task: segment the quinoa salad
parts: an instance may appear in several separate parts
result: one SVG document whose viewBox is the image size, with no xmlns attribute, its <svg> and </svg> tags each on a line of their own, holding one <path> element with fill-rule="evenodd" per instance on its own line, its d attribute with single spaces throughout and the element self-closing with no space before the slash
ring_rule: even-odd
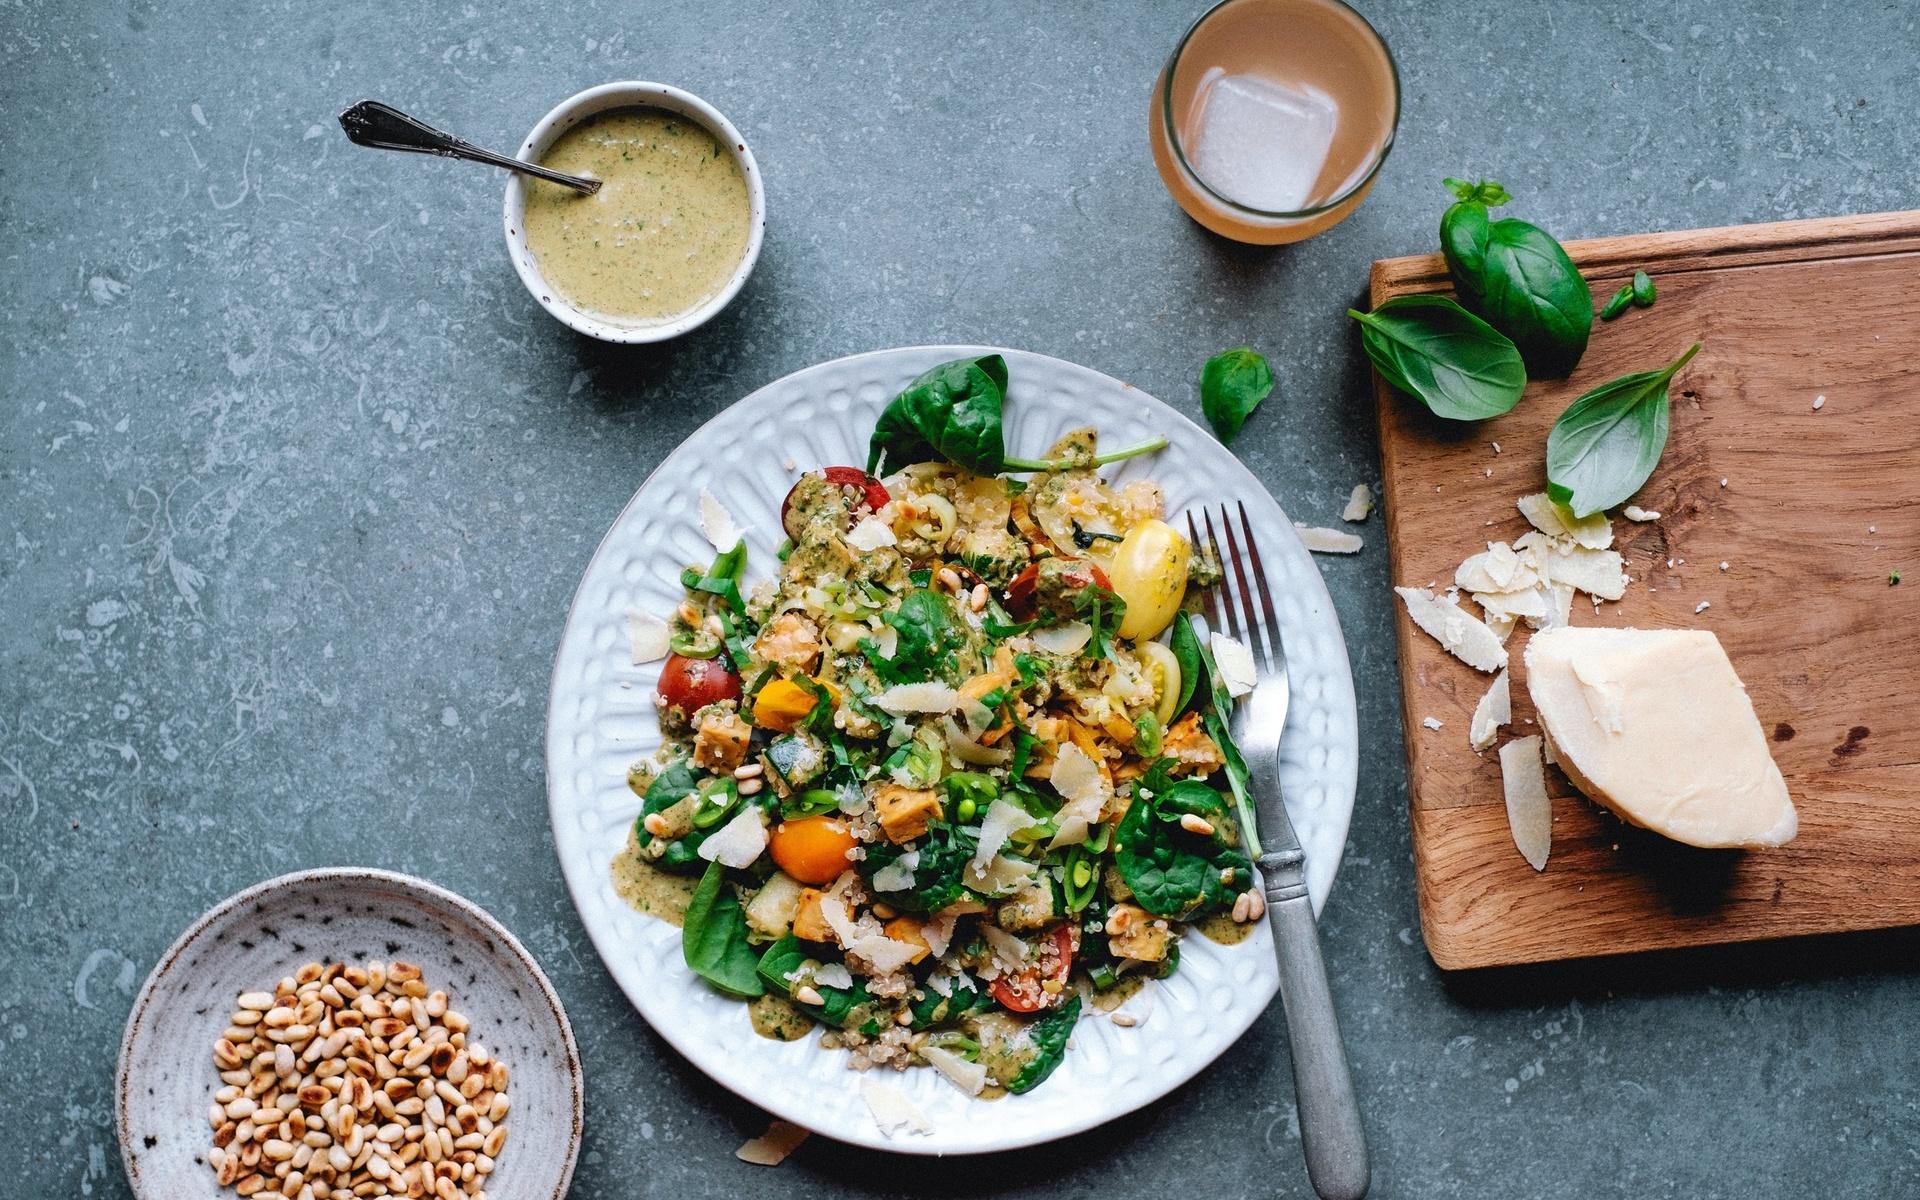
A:
<svg viewBox="0 0 1920 1200">
<path fill-rule="evenodd" d="M 1039 460 L 1009 458 L 1000 440 L 1007 367 L 997 355 L 945 363 L 915 380 L 880 416 L 866 467 L 836 466 L 800 474 L 777 515 L 786 537 L 767 575 L 751 570 L 734 518 L 703 492 L 701 517 L 718 555 L 682 572 L 685 597 L 671 614 L 628 614 L 635 661 L 664 659 L 657 692 L 664 746 L 629 770 L 642 809 L 614 872 L 621 893 L 640 910 L 682 923 L 685 964 L 716 990 L 747 1001 L 756 1030 L 787 1041 L 823 1026 L 822 1044 L 846 1048 L 854 1069 L 931 1067 L 974 1097 L 1033 1090 L 1061 1063 L 1076 1021 L 1179 969 L 1180 941 L 1199 922 L 1224 942 L 1261 917 L 1244 770 L 1228 731 L 1233 702 L 1251 686 L 1245 647 L 1194 625 L 1192 595 L 1219 575 L 1164 518 L 1162 491 L 1149 477 L 1114 485 L 1099 468 L 1164 447 L 1163 438 L 1103 455 L 1094 429 L 1069 430 Z"/>
</svg>

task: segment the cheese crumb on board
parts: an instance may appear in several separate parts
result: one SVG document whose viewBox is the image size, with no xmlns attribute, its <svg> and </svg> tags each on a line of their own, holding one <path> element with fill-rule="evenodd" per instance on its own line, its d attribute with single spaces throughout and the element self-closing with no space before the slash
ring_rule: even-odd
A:
<svg viewBox="0 0 1920 1200">
<path fill-rule="evenodd" d="M 1773 847 L 1793 839 L 1798 818 L 1751 701 L 1717 637 L 1711 631 L 1589 627 L 1542 631 L 1526 648 L 1529 693 L 1566 775 L 1584 794 L 1626 820 L 1683 843 L 1706 848 Z"/>
<path fill-rule="evenodd" d="M 665 659 L 671 651 L 671 634 L 668 625 L 657 618 L 633 608 L 627 608 L 625 615 L 632 665 L 640 665 Z"/>
<path fill-rule="evenodd" d="M 1541 738 L 1535 734 L 1508 741 L 1499 751 L 1504 797 L 1511 834 L 1518 850 L 1534 870 L 1543 871 L 1549 856 L 1551 840 L 1551 802 L 1546 789 L 1541 754 Z"/>
<path fill-rule="evenodd" d="M 1348 554 L 1358 553 L 1364 546 L 1362 538 L 1357 535 L 1333 529 L 1307 526 L 1296 522 L 1296 532 L 1305 548 L 1315 553 Z"/>
<path fill-rule="evenodd" d="M 878 1127 L 886 1137 L 892 1138 L 902 1130 L 920 1134 L 930 1134 L 934 1128 L 905 1092 L 893 1085 L 870 1077 L 862 1082 L 862 1095 Z"/>
<path fill-rule="evenodd" d="M 1428 716 L 1422 720 L 1422 725 L 1429 730 L 1438 730 L 1442 728 L 1444 723 L 1438 718 L 1432 716 Z"/>
<path fill-rule="evenodd" d="M 744 1143 L 735 1152 L 736 1158 L 753 1165 L 777 1166 L 811 1135 L 809 1131 L 792 1123 L 775 1119 L 763 1134 Z"/>
<path fill-rule="evenodd" d="M 1660 511 L 1643 509 L 1636 505 L 1628 504 L 1622 511 L 1622 515 L 1632 522 L 1651 522 L 1659 520 L 1662 515 Z"/>
<path fill-rule="evenodd" d="M 1488 626 L 1462 610 L 1453 598 L 1442 599 L 1429 590 L 1403 586 L 1395 588 L 1395 593 L 1401 597 L 1413 622 L 1438 641 L 1449 652 L 1476 669 L 1491 673 L 1507 666 L 1507 654 L 1502 641 Z"/>
<path fill-rule="evenodd" d="M 1569 509 L 1552 501 L 1545 493 L 1535 493 L 1521 498 L 1515 503 L 1521 513 L 1536 530 L 1550 538 L 1569 538 L 1577 545 L 1594 550 L 1605 550 L 1612 542 L 1611 523 L 1603 512 L 1596 512 L 1584 518 L 1576 518 Z"/>
<path fill-rule="evenodd" d="M 1824 394 L 1820 394 L 1815 397 L 1812 403 L 1812 411 L 1819 411 L 1823 408 L 1826 401 Z"/>
<path fill-rule="evenodd" d="M 1375 505 L 1371 490 L 1367 484 L 1355 484 L 1341 514 L 1342 519 L 1349 522 L 1365 522 Z"/>
<path fill-rule="evenodd" d="M 1730 569 L 1730 563 L 1726 561 L 1719 562 L 1719 569 L 1722 571 L 1726 571 Z"/>
<path fill-rule="evenodd" d="M 1696 615 L 1704 612 L 1711 606 L 1710 601 L 1702 600 L 1695 606 L 1694 611 Z"/>
<path fill-rule="evenodd" d="M 1477 751 L 1489 748 L 1497 738 L 1498 729 L 1511 721 L 1511 697 L 1509 672 L 1503 670 L 1495 678 L 1476 706 L 1470 722 L 1470 741 L 1472 748 Z"/>
</svg>

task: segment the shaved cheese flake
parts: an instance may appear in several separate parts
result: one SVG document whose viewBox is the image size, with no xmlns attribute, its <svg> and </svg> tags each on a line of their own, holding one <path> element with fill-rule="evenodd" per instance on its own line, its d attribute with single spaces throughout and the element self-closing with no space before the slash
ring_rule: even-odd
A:
<svg viewBox="0 0 1920 1200">
<path fill-rule="evenodd" d="M 625 614 L 632 664 L 639 665 L 665 659 L 671 651 L 671 634 L 668 625 L 657 618 L 629 607 Z"/>
<path fill-rule="evenodd" d="M 936 957 L 944 955 L 950 944 L 956 921 L 956 916 L 950 914 L 926 922 L 920 928 L 921 938 L 926 941 L 930 953 Z"/>
<path fill-rule="evenodd" d="M 1622 515 L 1632 522 L 1651 522 L 1659 520 L 1662 515 L 1659 511 L 1643 509 L 1636 505 L 1628 504 L 1622 511 Z"/>
<path fill-rule="evenodd" d="M 1295 530 L 1302 544 L 1310 551 L 1317 553 L 1338 554 L 1354 554 L 1363 549 L 1364 543 L 1360 536 L 1343 531 L 1295 523 Z"/>
<path fill-rule="evenodd" d="M 1465 591 L 1498 593 L 1521 591 L 1538 583 L 1538 573 L 1530 562 L 1505 542 L 1488 543 L 1485 552 L 1468 557 L 1456 571 L 1455 584 Z"/>
<path fill-rule="evenodd" d="M 1087 622 L 1072 621 L 1063 624 L 1032 630 L 1031 637 L 1035 644 L 1045 652 L 1058 655 L 1075 655 L 1091 641 L 1093 630 Z"/>
<path fill-rule="evenodd" d="M 1017 969 L 1025 963 L 1031 954 L 1031 948 L 1025 941 L 995 925 L 983 924 L 980 931 L 996 959 L 1006 968 Z"/>
<path fill-rule="evenodd" d="M 914 713 L 939 714 L 954 711 L 960 700 L 958 692 L 944 683 L 931 681 L 916 683 L 898 684 L 874 696 L 871 703 L 884 711 L 898 715 Z"/>
<path fill-rule="evenodd" d="M 1484 622 L 1503 645 L 1509 638 L 1517 623 L 1517 618 L 1491 613 L 1485 616 Z"/>
<path fill-rule="evenodd" d="M 977 875 L 982 874 L 1012 834 L 1033 824 L 1033 817 L 1023 809 L 1002 797 L 996 797 L 989 806 L 984 816 L 976 850 L 971 860 L 971 871 Z"/>
<path fill-rule="evenodd" d="M 1517 848 L 1534 870 L 1543 871 L 1548 859 L 1551 839 L 1551 803 L 1546 788 L 1538 736 L 1527 736 L 1509 742 L 1501 747 L 1499 754 L 1505 802 L 1511 833 Z"/>
<path fill-rule="evenodd" d="M 1536 532 L 1524 535 L 1513 543 L 1517 549 L 1528 555 L 1535 568 L 1550 582 L 1567 584 L 1582 592 L 1608 600 L 1618 600 L 1624 593 L 1626 582 L 1622 557 L 1617 551 L 1586 548 L 1566 539 L 1554 538 Z"/>
<path fill-rule="evenodd" d="M 1511 698 L 1509 673 L 1503 669 L 1496 677 L 1476 706 L 1470 722 L 1470 743 L 1476 751 L 1488 748 L 1496 741 L 1498 729 L 1511 721 Z"/>
<path fill-rule="evenodd" d="M 723 552 L 732 550 L 741 540 L 742 532 L 729 510 L 706 489 L 702 488 L 698 498 L 699 525 L 702 533 L 716 550 Z"/>
<path fill-rule="evenodd" d="M 744 1143 L 735 1152 L 736 1158 L 753 1165 L 777 1166 L 811 1135 L 808 1130 L 786 1121 L 775 1119 L 763 1134 Z"/>
<path fill-rule="evenodd" d="M 1211 650 L 1220 674 L 1220 681 L 1231 697 L 1237 698 L 1253 692 L 1257 677 L 1257 671 L 1251 651 L 1241 642 L 1214 631 L 1210 636 Z"/>
<path fill-rule="evenodd" d="M 1548 610 L 1542 617 L 1529 616 L 1525 619 L 1529 627 L 1536 630 L 1569 626 L 1572 601 L 1575 590 L 1571 585 L 1560 583 L 1548 583 L 1543 586 L 1548 599 Z"/>
<path fill-rule="evenodd" d="M 1612 541 L 1611 523 L 1602 511 L 1583 518 L 1575 518 L 1569 509 L 1552 501 L 1544 492 L 1519 498 L 1517 506 L 1524 517 L 1540 532 L 1549 537 L 1564 537 L 1587 549 L 1602 550 L 1610 546 Z"/>
<path fill-rule="evenodd" d="M 1010 761 L 1012 751 L 1008 748 L 988 747 L 978 742 L 957 724 L 951 716 L 943 717 L 943 728 L 947 737 L 948 749 L 957 760 L 972 765 L 1003 765 Z"/>
<path fill-rule="evenodd" d="M 812 977 L 815 985 L 841 989 L 851 989 L 854 985 L 854 979 L 848 968 L 843 963 L 825 963 L 815 969 Z"/>
<path fill-rule="evenodd" d="M 1544 618 L 1548 612 L 1550 600 L 1544 588 L 1536 586 L 1521 591 L 1498 593 L 1474 593 L 1472 598 L 1488 616 L 1497 615 L 1508 618 Z"/>
<path fill-rule="evenodd" d="M 1086 841 L 1090 825 L 1098 820 L 1109 797 L 1109 786 L 1101 774 L 1099 764 L 1076 744 L 1066 743 L 1060 746 L 1051 770 L 1050 781 L 1054 788 L 1066 801 L 1055 817 L 1057 832 L 1047 847 L 1053 849 Z"/>
<path fill-rule="evenodd" d="M 725 825 L 704 840 L 697 849 L 697 855 L 709 861 L 717 861 L 730 868 L 743 869 L 749 868 L 766 848 L 768 843 L 764 812 L 759 806 L 750 804 Z"/>
<path fill-rule="evenodd" d="M 879 934 L 870 934 L 855 940 L 847 949 L 849 955 L 856 956 L 867 962 L 878 975 L 890 974 L 907 965 L 925 950 L 917 944 L 895 939 Z"/>
<path fill-rule="evenodd" d="M 1476 669 L 1490 673 L 1504 668 L 1507 663 L 1507 653 L 1501 639 L 1487 626 L 1462 610 L 1453 598 L 1441 599 L 1427 589 L 1402 586 L 1395 588 L 1415 625 L 1434 637 L 1446 650 Z"/>
<path fill-rule="evenodd" d="M 820 900 L 821 916 L 835 936 L 835 940 L 844 948 L 849 948 L 861 938 L 849 914 L 844 900 L 837 896 L 829 895 Z"/>
<path fill-rule="evenodd" d="M 972 1062 L 953 1051 L 940 1046 L 928 1045 L 919 1050 L 921 1057 L 940 1074 L 969 1096 L 978 1096 L 987 1083 L 986 1067 L 981 1063 Z"/>
<path fill-rule="evenodd" d="M 933 1133 L 933 1126 L 902 1090 L 896 1086 L 868 1076 L 862 1083 L 862 1095 L 878 1127 L 886 1137 L 891 1138 L 903 1130 L 921 1134 Z"/>
<path fill-rule="evenodd" d="M 875 871 L 871 878 L 871 884 L 875 891 L 888 892 L 904 891 L 913 887 L 915 882 L 914 872 L 917 867 L 920 856 L 918 851 L 908 851 L 898 858 Z"/>
<path fill-rule="evenodd" d="M 897 545 L 897 539 L 891 527 L 874 516 L 868 516 L 856 523 L 846 536 L 845 541 L 848 547 L 863 553 L 871 553 L 880 549 Z"/>
<path fill-rule="evenodd" d="M 968 886 L 973 890 L 992 897 L 1005 896 L 1026 886 L 1032 881 L 1036 870 L 1035 863 L 1002 855 L 997 857 L 983 869 L 969 867 Z"/>
<path fill-rule="evenodd" d="M 1374 507 L 1374 500 L 1368 484 L 1355 484 L 1341 515 L 1342 519 L 1349 522 L 1365 522 Z"/>
</svg>

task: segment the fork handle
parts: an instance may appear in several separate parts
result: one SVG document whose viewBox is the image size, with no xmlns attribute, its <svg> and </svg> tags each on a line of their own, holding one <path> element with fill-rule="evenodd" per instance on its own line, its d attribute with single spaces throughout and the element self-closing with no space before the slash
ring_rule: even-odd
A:
<svg viewBox="0 0 1920 1200">
<path fill-rule="evenodd" d="M 1370 1188 L 1370 1172 L 1364 1132 L 1327 979 L 1310 898 L 1304 893 L 1269 902 L 1267 913 L 1278 957 L 1281 996 L 1288 1027 L 1304 1156 L 1311 1184 L 1323 1200 L 1360 1200 Z"/>
</svg>

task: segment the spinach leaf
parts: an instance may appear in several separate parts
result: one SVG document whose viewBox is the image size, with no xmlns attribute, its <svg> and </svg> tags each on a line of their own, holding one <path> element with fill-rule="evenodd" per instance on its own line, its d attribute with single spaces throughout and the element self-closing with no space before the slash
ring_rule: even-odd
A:
<svg viewBox="0 0 1920 1200">
<path fill-rule="evenodd" d="M 876 475 L 883 464 L 892 469 L 922 462 L 945 460 L 979 475 L 995 475 L 1005 471 L 1053 471 L 1071 466 L 1104 465 L 1166 447 L 1165 437 L 1155 437 L 1137 445 L 1095 457 L 1091 464 L 1006 457 L 1004 444 L 1003 415 L 1008 376 L 1005 360 L 998 354 L 953 360 L 933 367 L 910 383 L 883 411 L 870 438 L 867 472 Z"/>
<path fill-rule="evenodd" d="M 1033 1021 L 1026 1031 L 1036 1053 L 1006 1085 L 1008 1092 L 1021 1094 L 1032 1090 L 1046 1080 L 1059 1065 L 1063 1058 L 1067 1042 L 1080 1015 L 1081 998 L 1076 994 L 1065 1003 Z"/>
<path fill-rule="evenodd" d="M 1176 714 L 1186 711 L 1197 685 L 1201 668 L 1201 647 L 1191 614 L 1182 613 L 1172 624 L 1170 647 L 1181 670 L 1181 689 L 1175 709 Z"/>
<path fill-rule="evenodd" d="M 1211 650 L 1203 643 L 1199 648 L 1200 657 L 1205 666 L 1209 683 L 1209 705 L 1201 714 L 1203 728 L 1221 749 L 1225 762 L 1225 772 L 1253 855 L 1261 853 L 1256 822 L 1250 795 L 1248 770 L 1230 731 L 1234 699 L 1223 684 Z"/>
<path fill-rule="evenodd" d="M 1659 461 L 1669 432 L 1669 380 L 1702 348 L 1696 343 L 1665 369 L 1628 374 L 1610 381 L 1576 399 L 1556 420 L 1547 441 L 1548 494 L 1581 518 L 1627 500 L 1643 485 Z"/>
<path fill-rule="evenodd" d="M 910 591 L 897 608 L 881 619 L 897 632 L 893 658 L 883 657 L 872 639 L 862 639 L 861 647 L 881 678 L 890 683 L 921 682 L 951 673 L 955 651 L 964 638 L 962 629 L 947 598 L 941 593 L 925 586 Z"/>
<path fill-rule="evenodd" d="M 1205 363 L 1201 378 L 1201 403 L 1203 412 L 1221 442 L 1227 445 L 1240 432 L 1249 416 L 1274 389 L 1274 378 L 1266 358 L 1249 348 L 1241 347 L 1216 355 Z"/>
<path fill-rule="evenodd" d="M 686 759 L 681 759 L 666 767 L 654 780 L 645 793 L 642 817 L 664 811 L 695 790 L 700 776 Z"/>
<path fill-rule="evenodd" d="M 914 380 L 884 409 L 871 438 L 866 470 L 875 475 L 883 461 L 893 470 L 916 463 L 945 459 L 976 474 L 994 476 L 1005 468 L 1002 413 L 1008 377 L 1005 361 L 999 354 L 940 363 Z"/>
<path fill-rule="evenodd" d="M 1569 374 L 1586 348 L 1593 318 L 1591 290 L 1558 241 L 1537 226 L 1512 218 L 1492 221 L 1488 210 L 1510 200 L 1503 187 L 1489 182 L 1463 186 L 1459 180 L 1447 181 L 1459 199 L 1444 212 L 1440 228 L 1442 250 L 1462 303 L 1514 341 L 1532 375 L 1557 377 Z"/>
<path fill-rule="evenodd" d="M 1235 897 L 1252 883 L 1251 860 L 1240 848 L 1240 833 L 1222 795 L 1203 783 L 1189 779 L 1174 781 L 1166 774 L 1167 760 L 1161 760 L 1135 783 L 1135 796 L 1115 834 L 1115 866 L 1140 905 L 1157 916 L 1184 920 L 1211 906 L 1231 905 Z M 1213 834 L 1202 836 L 1191 833 L 1178 823 L 1184 814 L 1199 816 L 1213 826 Z M 1231 881 L 1223 881 L 1222 872 L 1231 872 Z"/>
<path fill-rule="evenodd" d="M 1520 399 L 1526 383 L 1526 370 L 1518 350 L 1508 338 L 1448 298 L 1422 295 L 1389 299 L 1369 314 L 1350 309 L 1348 315 L 1360 322 L 1363 348 L 1388 384 L 1415 397 L 1439 417 L 1454 420 L 1478 420 L 1508 412 Z"/>
<path fill-rule="evenodd" d="M 936 910 L 958 901 L 964 894 L 963 872 L 977 845 L 977 836 L 972 830 L 943 821 L 931 821 L 925 836 L 916 847 L 920 856 L 914 871 L 914 885 L 909 891 L 885 891 L 884 899 L 898 909 L 919 912 Z M 868 846 L 866 855 L 857 866 L 870 887 L 873 873 L 898 859 L 909 847 L 877 842 Z"/>
<path fill-rule="evenodd" d="M 722 865 L 711 862 L 693 894 L 685 914 L 682 941 L 685 964 L 720 991 L 742 999 L 762 996 L 765 990 L 756 972 L 758 957 L 748 943 L 746 922 L 740 902 L 726 881 Z"/>
<path fill-rule="evenodd" d="M 911 1029 L 918 1031 L 940 1024 L 951 1023 L 970 1013 L 988 1011 L 998 1006 L 986 989 L 976 989 L 968 984 L 956 981 L 951 986 L 950 995 L 943 996 L 928 987 L 921 987 L 921 998 L 912 1001 L 909 1006 L 912 1019 Z"/>
<path fill-rule="evenodd" d="M 814 982 L 811 986 L 822 996 L 823 1004 L 817 1005 L 794 1002 L 803 1011 L 826 1024 L 842 1028 L 865 1021 L 871 1014 L 872 997 L 863 981 L 856 980 L 852 988 L 835 988 Z M 787 977 L 796 973 L 811 955 L 803 942 L 788 933 L 768 946 L 759 959 L 755 969 L 759 980 L 768 991 L 790 997 L 795 982 Z"/>
</svg>

